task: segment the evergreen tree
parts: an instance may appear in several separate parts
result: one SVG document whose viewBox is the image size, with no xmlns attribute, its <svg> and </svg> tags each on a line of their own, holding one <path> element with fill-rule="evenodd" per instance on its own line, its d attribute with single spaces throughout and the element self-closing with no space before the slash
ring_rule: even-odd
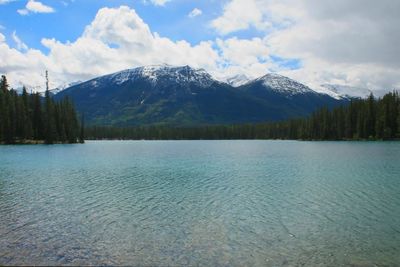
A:
<svg viewBox="0 0 400 267">
<path fill-rule="evenodd" d="M 33 137 L 33 133 L 31 115 L 31 106 L 29 102 L 29 96 L 27 92 L 26 88 L 24 85 L 21 98 L 22 102 L 23 116 L 22 115 L 23 125 L 23 134 L 22 138 L 27 140 L 28 139 L 32 139 Z"/>
<path fill-rule="evenodd" d="M 0 82 L 0 90 L 4 93 L 6 93 L 8 91 L 9 87 L 6 76 L 4 75 L 2 75 Z"/>
<path fill-rule="evenodd" d="M 0 83 L 0 143 L 8 143 L 25 142 L 28 140 L 42 140 L 49 144 L 56 142 L 62 142 L 77 143 L 80 129 L 75 109 L 69 99 L 63 100 L 57 103 L 51 98 L 48 88 L 48 79 L 46 82 L 46 92 L 44 100 L 39 93 L 32 94 L 28 94 L 25 87 L 23 89 L 22 94 L 18 95 L 16 91 L 7 89 L 9 88 L 6 77 L 2 76 Z"/>
<path fill-rule="evenodd" d="M 5 93 L 1 88 L 0 90 L 0 144 L 4 138 L 6 126 L 6 110 Z"/>
<path fill-rule="evenodd" d="M 44 140 L 44 131 L 43 116 L 41 100 L 39 93 L 36 93 L 31 96 L 32 98 L 32 102 L 31 100 L 33 113 L 32 114 L 33 127 L 34 139 L 37 140 Z"/>
<path fill-rule="evenodd" d="M 376 134 L 375 133 L 376 111 L 375 110 L 375 99 L 373 94 L 372 95 L 372 92 L 368 98 L 367 104 L 366 123 L 365 127 L 366 137 L 367 137 L 370 139 L 371 139 L 375 138 Z"/>
<path fill-rule="evenodd" d="M 46 79 L 46 91 L 44 99 L 37 93 L 29 95 L 24 87 L 22 94 L 18 95 L 14 90 L 10 90 L 5 76 L 2 76 L 0 82 L 0 143 L 13 143 L 31 139 L 44 141 L 48 143 L 61 142 L 75 143 L 84 141 L 85 137 L 89 139 L 170 139 L 174 140 L 185 139 L 290 139 L 313 140 L 391 139 L 400 138 L 400 98 L 397 92 L 389 93 L 381 98 L 377 99 L 371 94 L 367 99 L 351 100 L 348 105 L 335 108 L 331 110 L 323 108 L 312 113 L 309 117 L 277 122 L 262 123 L 258 124 L 210 126 L 182 128 L 159 126 L 128 128 L 98 127 L 85 128 L 84 114 L 79 122 L 73 103 L 68 98 L 55 102 L 50 95 L 48 85 L 48 79 Z"/>
<path fill-rule="evenodd" d="M 85 138 L 84 127 L 85 127 L 84 120 L 84 114 L 82 114 L 81 119 L 80 131 L 79 140 L 80 143 L 84 143 Z"/>
<path fill-rule="evenodd" d="M 49 86 L 48 71 L 46 71 L 46 81 L 45 102 L 45 140 L 46 144 L 53 144 L 56 139 L 57 139 L 56 132 L 54 113 L 54 104 L 51 98 L 49 90 Z"/>
<path fill-rule="evenodd" d="M 396 131 L 397 135 L 394 137 L 399 138 L 400 138 L 400 96 L 398 91 L 396 91 L 395 94 L 395 105 L 397 109 L 396 117 L 395 119 L 397 128 Z"/>
<path fill-rule="evenodd" d="M 371 94 L 367 99 L 351 100 L 349 105 L 338 107 L 332 110 L 324 108 L 316 111 L 307 118 L 294 119 L 286 121 L 257 124 L 258 125 L 238 125 L 210 126 L 194 128 L 174 128 L 162 126 L 141 127 L 131 128 L 95 127 L 90 127 L 85 130 L 87 139 L 170 139 L 174 140 L 179 139 L 290 139 L 313 140 L 330 140 L 389 139 L 400 138 L 400 100 L 398 92 L 386 94 L 382 99 L 377 99 Z"/>
</svg>

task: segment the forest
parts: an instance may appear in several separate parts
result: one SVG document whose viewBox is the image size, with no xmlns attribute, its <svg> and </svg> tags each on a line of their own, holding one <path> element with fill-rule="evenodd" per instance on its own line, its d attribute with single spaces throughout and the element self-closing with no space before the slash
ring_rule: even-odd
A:
<svg viewBox="0 0 400 267">
<path fill-rule="evenodd" d="M 55 102 L 50 95 L 48 87 L 48 80 L 46 83 L 46 90 L 44 98 L 38 93 L 33 93 L 29 94 L 25 87 L 19 95 L 15 90 L 10 90 L 7 79 L 3 74 L 0 81 L 0 144 L 22 144 L 43 143 L 47 144 L 62 143 L 71 143 L 84 142 L 83 131 L 83 126 L 81 127 L 77 114 L 72 102 L 67 97 L 61 101 Z"/>
<path fill-rule="evenodd" d="M 89 140 L 117 139 L 124 140 L 197 140 L 206 139 L 210 140 L 227 139 L 271 139 L 294 140 L 400 140 L 400 97 L 397 91 L 390 92 L 380 98 L 375 98 L 372 93 L 367 99 L 351 99 L 348 104 L 331 109 L 323 108 L 316 111 L 306 118 L 295 118 L 287 121 L 269 122 L 254 124 L 230 125 L 208 125 L 188 127 L 170 127 L 166 125 L 161 125 L 137 127 L 120 127 L 94 126 L 84 127 L 83 118 L 79 121 L 77 112 L 71 100 L 67 97 L 59 101 L 54 101 L 49 92 L 47 73 L 46 75 L 46 91 L 44 97 L 37 93 L 30 93 L 24 88 L 20 94 L 9 88 L 7 78 L 3 75 L 0 81 L 0 144 L 16 144 L 43 143 L 47 144 L 60 143 L 83 143 L 85 138 Z"/>
<path fill-rule="evenodd" d="M 94 140 L 108 139 L 135 140 L 197 140 L 204 139 L 208 140 L 229 139 L 272 139 L 295 140 L 400 140 L 400 100 L 398 92 L 391 92 L 380 98 L 376 98 L 371 94 L 367 99 L 352 99 L 348 105 L 338 107 L 331 110 L 323 108 L 315 112 L 308 117 L 293 119 L 287 121 L 262 123 L 258 124 L 191 127 L 187 128 L 160 126 L 125 128 L 106 127 L 96 126 L 89 127 L 85 130 L 86 138 Z"/>
</svg>

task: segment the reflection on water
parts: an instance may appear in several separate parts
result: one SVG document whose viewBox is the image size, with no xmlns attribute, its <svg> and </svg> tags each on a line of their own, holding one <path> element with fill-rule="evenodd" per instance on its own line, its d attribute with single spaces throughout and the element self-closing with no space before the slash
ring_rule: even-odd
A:
<svg viewBox="0 0 400 267">
<path fill-rule="evenodd" d="M 247 141 L 114 142 L 90 142 L 84 145 L 28 146 L 0 146 L 0 264 L 7 265 L 33 264 L 42 265 L 62 264 L 75 265 L 208 265 L 242 266 L 247 265 L 272 266 L 400 266 L 400 143 L 387 143 Z"/>
</svg>

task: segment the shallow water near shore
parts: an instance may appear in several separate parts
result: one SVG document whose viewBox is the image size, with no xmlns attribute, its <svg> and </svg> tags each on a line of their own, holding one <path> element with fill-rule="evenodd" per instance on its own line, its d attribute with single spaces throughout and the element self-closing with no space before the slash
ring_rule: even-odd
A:
<svg viewBox="0 0 400 267">
<path fill-rule="evenodd" d="M 68 145 L 0 146 L 0 265 L 153 265 L 279 266 L 400 266 L 400 142 L 311 142 L 277 141 L 94 141 L 81 145 Z"/>
</svg>

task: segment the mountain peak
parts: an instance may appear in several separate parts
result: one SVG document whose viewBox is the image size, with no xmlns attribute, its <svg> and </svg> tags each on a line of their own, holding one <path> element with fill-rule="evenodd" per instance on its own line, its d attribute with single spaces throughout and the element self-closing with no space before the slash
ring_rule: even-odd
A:
<svg viewBox="0 0 400 267">
<path fill-rule="evenodd" d="M 55 96 L 57 100 L 67 96 L 71 97 L 80 113 L 85 113 L 87 124 L 130 126 L 165 124 L 178 126 L 187 125 L 236 124 L 279 120 L 288 118 L 294 114 L 300 116 L 309 114 L 321 106 L 334 106 L 340 103 L 327 95 L 309 94 L 304 97 L 298 93 L 312 91 L 307 87 L 286 77 L 275 74 L 268 74 L 256 80 L 251 81 L 235 89 L 227 84 L 214 79 L 204 69 L 196 69 L 189 66 L 172 66 L 163 64 L 139 67 L 122 71 L 90 80 L 64 90 Z"/>
<path fill-rule="evenodd" d="M 250 81 L 250 78 L 247 76 L 243 74 L 239 74 L 230 77 L 225 80 L 226 83 L 234 87 L 238 87 L 247 83 Z"/>
<path fill-rule="evenodd" d="M 377 97 L 382 97 L 388 92 L 384 90 L 372 90 L 368 88 L 345 85 L 333 84 L 323 84 L 317 89 L 321 92 L 328 94 L 333 97 L 337 99 L 356 98 L 366 98 L 372 93 Z"/>
<path fill-rule="evenodd" d="M 281 75 L 277 73 L 268 73 L 261 77 L 263 79 L 278 78 L 282 78 L 289 79 L 288 77 Z"/>
<path fill-rule="evenodd" d="M 316 93 L 316 92 L 307 86 L 301 83 L 289 78 L 276 73 L 269 73 L 255 80 L 255 82 L 262 82 L 263 86 L 271 90 L 291 96 L 299 94 L 310 93 Z"/>
<path fill-rule="evenodd" d="M 145 79 L 150 81 L 154 85 L 160 81 L 164 82 L 173 81 L 181 83 L 195 83 L 201 87 L 206 87 L 215 81 L 210 74 L 203 69 L 196 69 L 191 67 L 187 65 L 183 66 L 173 66 L 165 64 L 159 65 L 151 65 L 124 70 L 110 75 L 102 76 L 106 79 L 110 79 L 118 85 L 120 85 L 129 81 L 135 81 L 139 79 Z"/>
</svg>

